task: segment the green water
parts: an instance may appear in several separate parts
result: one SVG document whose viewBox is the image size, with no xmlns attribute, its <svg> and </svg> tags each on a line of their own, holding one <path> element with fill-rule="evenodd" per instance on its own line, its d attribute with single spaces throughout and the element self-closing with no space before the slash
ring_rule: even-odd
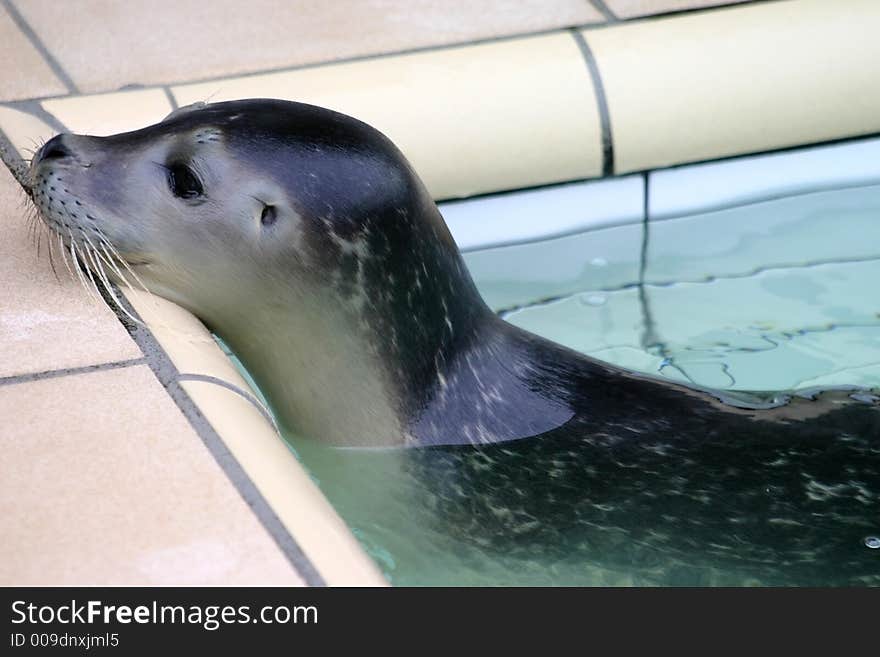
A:
<svg viewBox="0 0 880 657">
<path fill-rule="evenodd" d="M 689 217 L 652 222 L 646 235 L 642 224 L 614 227 L 553 240 L 465 254 L 468 265 L 487 302 L 514 324 L 591 355 L 630 368 L 716 388 L 782 390 L 837 384 L 880 385 L 880 192 L 880 186 L 802 195 Z M 748 576 L 704 567 L 696 581 L 687 564 L 662 564 L 655 570 L 612 571 L 581 560 L 500 554 L 454 532 L 430 511 L 428 484 L 414 475 L 401 451 L 330 449 L 291 436 L 293 447 L 352 530 L 394 585 L 607 585 L 691 583 L 750 584 Z"/>
</svg>

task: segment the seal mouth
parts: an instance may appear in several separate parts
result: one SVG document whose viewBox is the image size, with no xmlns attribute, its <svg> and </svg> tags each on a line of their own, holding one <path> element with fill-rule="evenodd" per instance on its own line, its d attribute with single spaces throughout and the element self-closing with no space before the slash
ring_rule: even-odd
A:
<svg viewBox="0 0 880 657">
<path fill-rule="evenodd" d="M 153 261 L 147 259 L 142 257 L 136 256 L 122 256 L 127 264 L 133 267 L 144 267 L 152 265 Z"/>
</svg>

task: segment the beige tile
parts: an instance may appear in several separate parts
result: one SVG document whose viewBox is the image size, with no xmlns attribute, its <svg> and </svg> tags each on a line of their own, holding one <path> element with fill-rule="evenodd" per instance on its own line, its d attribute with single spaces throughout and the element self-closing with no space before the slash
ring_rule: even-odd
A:
<svg viewBox="0 0 880 657">
<path fill-rule="evenodd" d="M 164 91 L 157 89 L 148 89 L 48 100 L 42 103 L 43 107 L 57 118 L 69 131 L 77 133 L 104 136 L 134 130 L 160 121 L 172 111 L 172 107 Z"/>
<path fill-rule="evenodd" d="M 796 0 L 784 2 L 760 3 L 585 32 L 600 69 L 608 99 L 618 173 L 870 133 L 880 131 L 880 87 L 877 83 L 877 63 L 880 59 L 880 5 L 872 0 L 851 0 L 844 5 L 818 0 Z"/>
<path fill-rule="evenodd" d="M 348 528 L 283 441 L 254 406 L 237 394 L 215 384 L 195 381 L 185 381 L 181 384 L 215 429 L 238 462 L 254 483 L 329 586 L 381 586 L 387 584 L 376 565 L 364 552 Z"/>
<path fill-rule="evenodd" d="M 173 83 L 351 57 L 577 25 L 602 20 L 597 11 L 585 0 L 520 0 L 514 4 L 500 0 L 336 0 L 329 2 L 254 0 L 245 3 L 233 0 L 156 0 L 152 2 L 119 2 L 115 0 L 29 0 L 15 3 L 43 42 L 50 48 L 83 92 L 114 90 L 128 84 Z"/>
<path fill-rule="evenodd" d="M 707 8 L 746 2 L 751 0 L 604 0 L 607 7 L 619 18 L 628 18 L 687 10 Z"/>
<path fill-rule="evenodd" d="M 39 258 L 31 236 L 28 231 L 26 197 L 4 165 L 0 167 L 0 222 L 3 226 L 3 236 L 0 240 L 0 340 L 0 377 L 95 364 L 141 357 L 142 353 L 113 313 L 102 303 L 90 299 L 77 281 L 72 278 L 60 262 L 56 247 L 55 258 L 58 279 L 53 275 L 47 252 L 47 232 L 43 231 Z"/>
<path fill-rule="evenodd" d="M 0 60 L 3 64 L 2 80 L 0 78 L 0 100 L 7 101 L 67 93 L 65 86 L 55 75 L 42 56 L 33 46 L 27 37 L 21 32 L 4 7 L 0 4 Z"/>
<path fill-rule="evenodd" d="M 0 443 L 4 455 L 0 483 L 0 584 L 36 585 L 49 584 L 262 584 L 295 585 L 303 583 L 146 365 L 0 387 L 0 417 L 5 418 Z"/>
<path fill-rule="evenodd" d="M 350 114 L 380 129 L 398 145 L 425 181 L 434 198 L 450 198 L 600 175 L 602 167 L 598 113 L 592 85 L 582 56 L 571 34 L 563 33 L 292 71 L 177 87 L 172 90 L 181 105 L 207 99 L 214 101 L 253 97 L 275 97 L 312 103 Z"/>
</svg>

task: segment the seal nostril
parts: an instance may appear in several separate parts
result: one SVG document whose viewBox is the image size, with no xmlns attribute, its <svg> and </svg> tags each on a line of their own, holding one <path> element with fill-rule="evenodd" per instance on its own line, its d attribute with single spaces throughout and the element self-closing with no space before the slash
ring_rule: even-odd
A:
<svg viewBox="0 0 880 657">
<path fill-rule="evenodd" d="M 63 135 L 57 135 L 47 142 L 42 148 L 39 154 L 39 161 L 66 159 L 73 156 L 73 152 L 63 142 Z"/>
<path fill-rule="evenodd" d="M 261 216 L 261 223 L 265 226 L 269 226 L 275 223 L 277 216 L 277 212 L 275 207 L 270 205 L 265 205 L 262 211 Z"/>
<path fill-rule="evenodd" d="M 42 157 L 43 160 L 54 159 L 61 159 L 70 156 L 71 152 L 65 147 L 59 145 L 53 147 L 44 153 Z"/>
</svg>

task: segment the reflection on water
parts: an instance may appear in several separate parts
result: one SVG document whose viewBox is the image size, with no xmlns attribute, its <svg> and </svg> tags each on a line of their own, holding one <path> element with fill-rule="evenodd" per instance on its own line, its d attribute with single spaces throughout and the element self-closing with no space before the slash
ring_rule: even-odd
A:
<svg viewBox="0 0 880 657">
<path fill-rule="evenodd" d="M 796 196 L 694 216 L 651 222 L 649 232 L 639 225 L 610 228 L 564 238 L 467 254 L 468 265 L 488 302 L 510 322 L 588 354 L 627 367 L 710 387 L 743 390 L 781 390 L 842 384 L 880 388 L 880 186 Z M 758 584 L 766 582 L 724 560 L 712 564 L 712 544 L 735 545 L 738 529 L 692 527 L 694 554 L 711 557 L 697 560 L 658 548 L 668 527 L 659 519 L 641 518 L 645 545 L 631 545 L 632 537 L 581 533 L 584 544 L 561 550 L 529 551 L 528 542 L 495 546 L 467 521 L 467 504 L 458 506 L 452 520 L 438 490 L 456 493 L 457 477 L 437 478 L 442 467 L 426 478 L 427 465 L 401 450 L 335 450 L 293 438 L 291 443 L 337 509 L 394 584 L 451 584 L 494 585 Z M 875 558 L 880 578 L 880 490 L 864 487 L 847 492 L 860 501 L 845 509 L 854 535 L 826 537 L 829 545 L 843 540 L 853 559 Z M 843 495 L 818 480 L 805 484 L 815 496 Z M 657 487 L 675 474 L 654 473 L 654 480 L 642 472 L 642 481 Z M 805 568 L 802 584 L 822 584 L 827 580 Z M 767 485 L 767 495 L 782 494 L 784 481 Z"/>
</svg>

